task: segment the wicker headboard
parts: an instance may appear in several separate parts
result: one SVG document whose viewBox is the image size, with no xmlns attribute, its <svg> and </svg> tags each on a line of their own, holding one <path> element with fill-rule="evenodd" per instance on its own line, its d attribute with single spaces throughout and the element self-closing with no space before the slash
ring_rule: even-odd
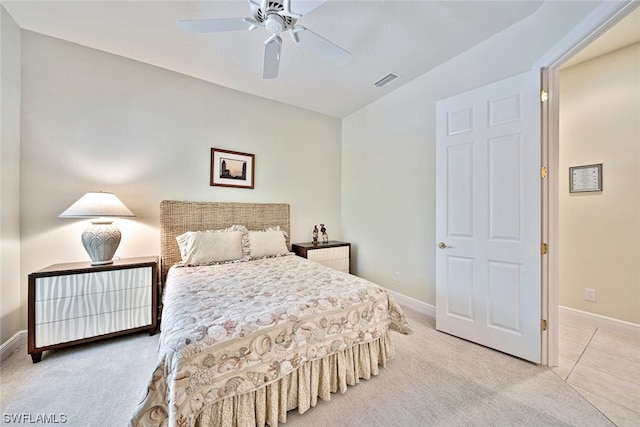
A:
<svg viewBox="0 0 640 427">
<path fill-rule="evenodd" d="M 260 230 L 271 227 L 279 226 L 290 236 L 290 208 L 288 204 L 239 203 L 217 202 L 198 202 L 163 200 L 160 205 L 161 251 L 161 271 L 163 284 L 169 268 L 181 259 L 177 243 L 176 236 L 188 231 L 199 231 L 220 229 L 235 225 L 244 225 L 250 230 Z M 289 237 L 286 246 L 290 247 Z"/>
</svg>

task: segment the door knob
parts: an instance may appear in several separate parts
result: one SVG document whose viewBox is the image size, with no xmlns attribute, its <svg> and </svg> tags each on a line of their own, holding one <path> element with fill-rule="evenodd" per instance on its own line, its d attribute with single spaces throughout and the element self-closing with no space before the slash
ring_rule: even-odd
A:
<svg viewBox="0 0 640 427">
<path fill-rule="evenodd" d="M 447 246 L 444 242 L 440 242 L 438 245 L 439 248 L 441 249 L 445 249 Z"/>
</svg>

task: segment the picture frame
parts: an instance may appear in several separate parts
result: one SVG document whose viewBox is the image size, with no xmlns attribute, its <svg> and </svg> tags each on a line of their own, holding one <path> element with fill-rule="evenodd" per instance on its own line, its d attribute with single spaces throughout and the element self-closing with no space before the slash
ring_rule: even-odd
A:
<svg viewBox="0 0 640 427">
<path fill-rule="evenodd" d="M 232 151 L 215 148 L 211 148 L 210 186 L 232 187 L 254 189 L 255 163 L 255 155 L 253 154 Z"/>
<path fill-rule="evenodd" d="M 598 192 L 603 190 L 602 171 L 602 163 L 594 164 L 569 167 L 569 189 L 570 193 L 591 192 Z"/>
</svg>

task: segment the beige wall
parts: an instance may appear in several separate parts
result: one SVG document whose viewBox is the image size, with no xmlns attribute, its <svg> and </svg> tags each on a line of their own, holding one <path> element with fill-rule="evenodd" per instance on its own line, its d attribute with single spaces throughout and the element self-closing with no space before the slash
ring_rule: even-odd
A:
<svg viewBox="0 0 640 427">
<path fill-rule="evenodd" d="M 21 316 L 20 255 L 20 195 L 19 191 L 20 181 L 20 31 L 16 24 L 4 8 L 0 6 L 0 127 L 1 131 L 0 138 L 0 344 L 5 342 L 15 334 L 23 325 Z"/>
<path fill-rule="evenodd" d="M 21 145 L 22 279 L 24 289 L 28 273 L 54 263 L 89 260 L 79 240 L 85 221 L 57 218 L 59 214 L 86 192 L 96 190 L 112 191 L 136 214 L 136 218 L 116 220 L 124 235 L 116 256 L 127 257 L 159 254 L 159 202 L 164 199 L 211 201 L 280 202 L 291 204 L 291 242 L 310 241 L 314 223 L 326 223 L 331 238 L 340 239 L 340 120 L 231 90 L 159 68 L 27 31 L 22 31 L 22 141 Z M 255 154 L 255 190 L 209 186 L 210 147 Z M 23 321 L 27 317 L 23 300 Z"/>
<path fill-rule="evenodd" d="M 560 79 L 560 305 L 634 323 L 640 323 L 640 42 L 630 46 L 563 70 Z M 569 193 L 569 166 L 603 163 L 603 191 L 592 193 Z M 584 288 L 596 289 L 597 295 L 596 303 L 584 300 Z"/>
</svg>

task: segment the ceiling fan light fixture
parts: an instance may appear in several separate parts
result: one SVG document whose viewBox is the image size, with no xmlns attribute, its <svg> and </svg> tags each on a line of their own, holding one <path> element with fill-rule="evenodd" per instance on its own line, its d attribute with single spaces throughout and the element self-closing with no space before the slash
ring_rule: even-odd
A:
<svg viewBox="0 0 640 427">
<path fill-rule="evenodd" d="M 265 28 L 272 34 L 278 34 L 285 30 L 285 23 L 283 19 L 279 15 L 275 14 L 270 14 L 267 18 L 265 22 Z"/>
<path fill-rule="evenodd" d="M 382 87 L 388 84 L 399 77 L 400 76 L 393 73 L 390 73 L 384 77 L 373 84 L 377 87 Z"/>
</svg>

